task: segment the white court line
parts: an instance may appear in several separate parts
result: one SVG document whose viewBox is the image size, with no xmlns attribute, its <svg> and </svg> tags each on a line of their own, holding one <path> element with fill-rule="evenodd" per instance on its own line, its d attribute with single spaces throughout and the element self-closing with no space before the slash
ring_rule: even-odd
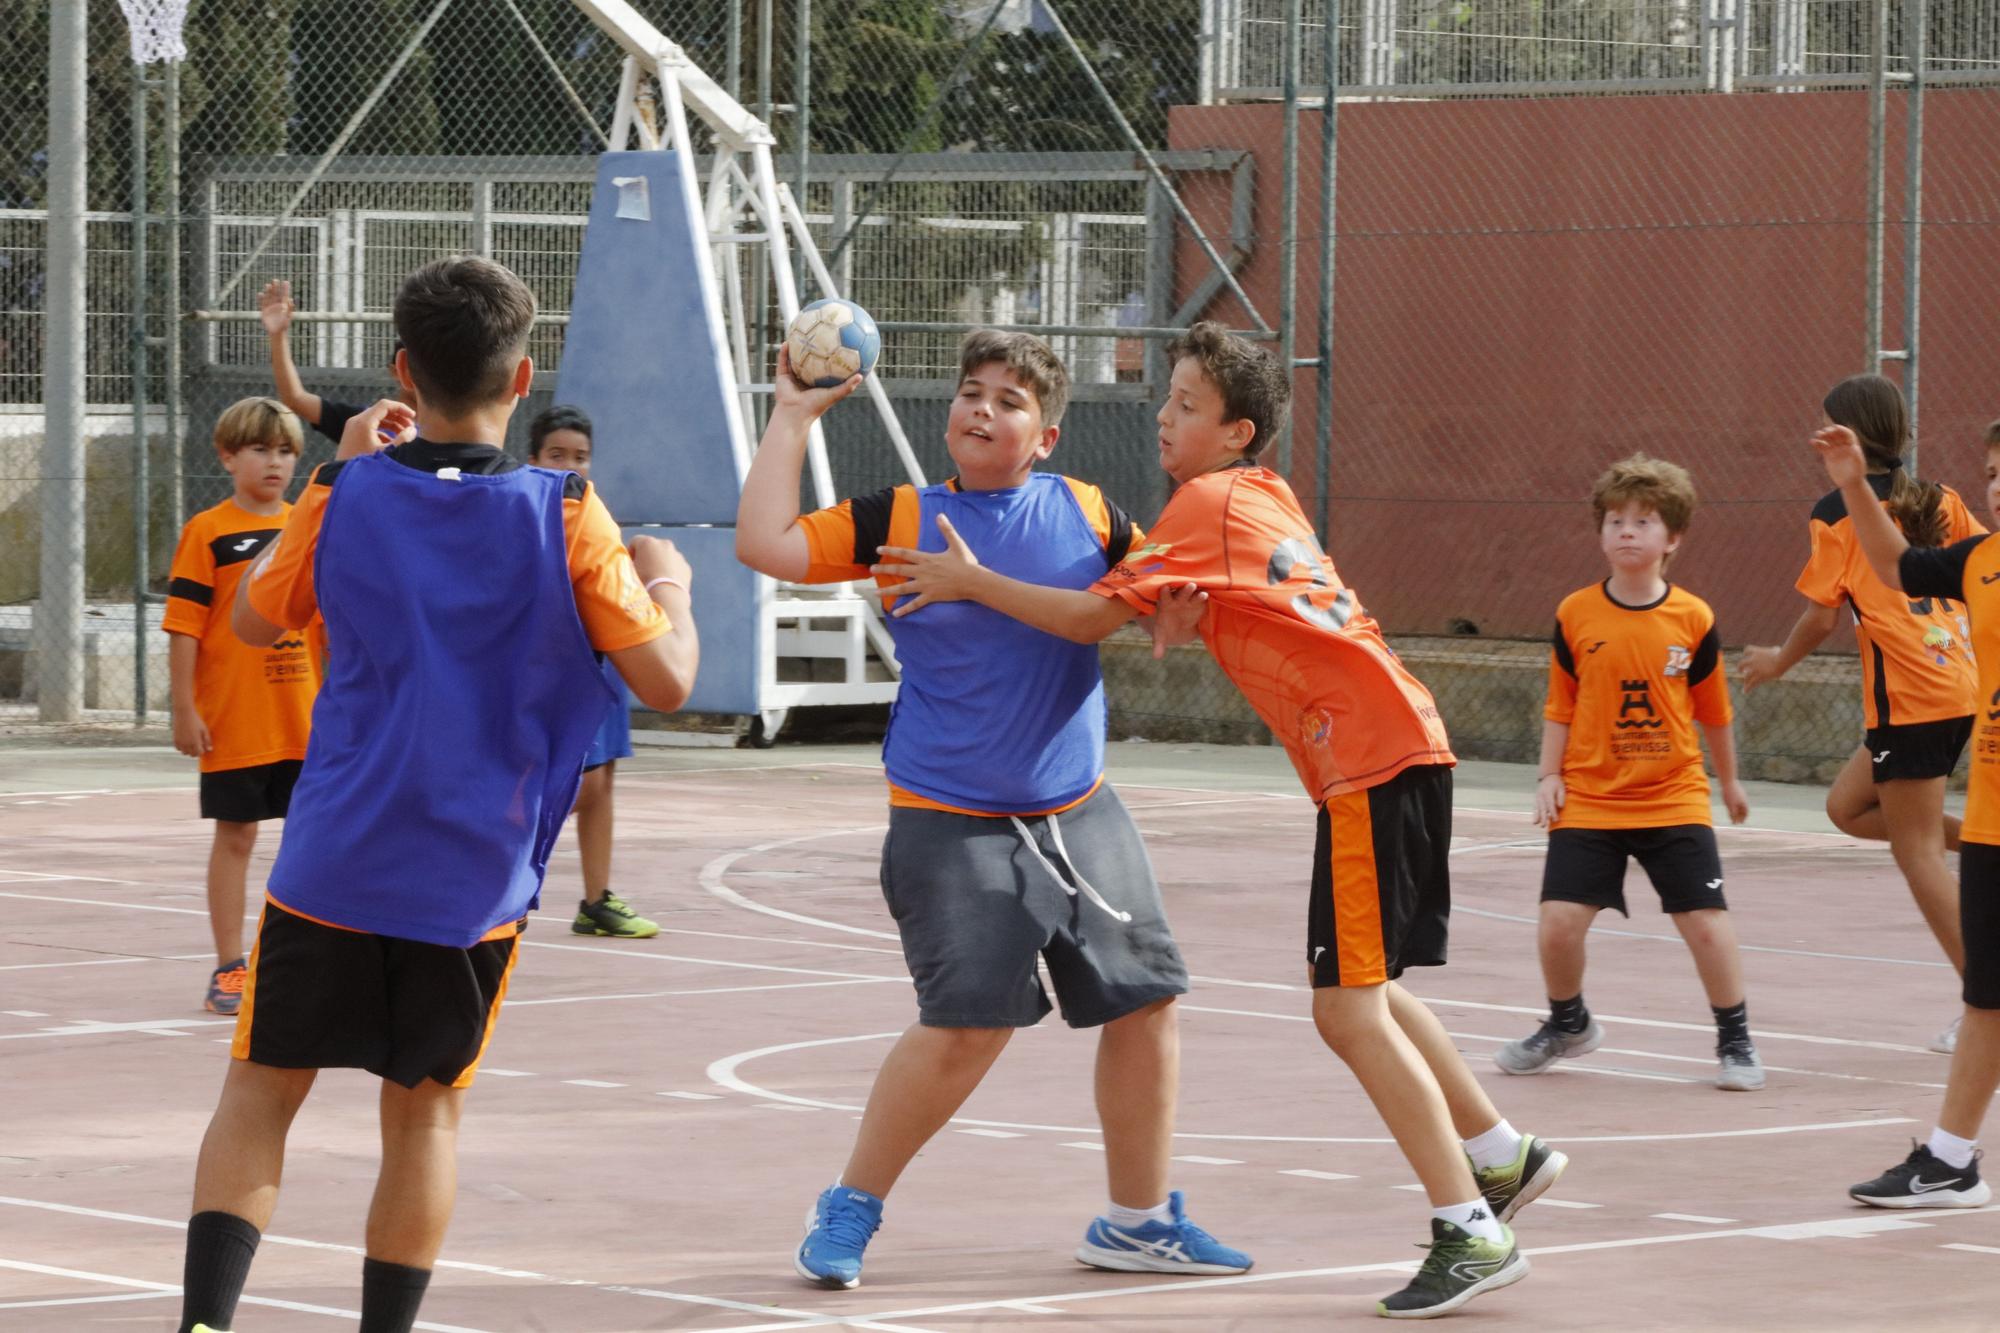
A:
<svg viewBox="0 0 2000 1333">
<path fill-rule="evenodd" d="M 967 1135 L 1003 1139 L 1009 1139 L 1026 1137 L 1018 1132 L 979 1128 L 958 1128 L 954 1132 Z"/>
<path fill-rule="evenodd" d="M 748 898 L 727 886 L 722 876 L 735 864 L 746 857 L 789 846 L 851 834 L 882 831 L 884 824 L 824 831 L 761 843 L 719 856 L 703 867 L 698 876 L 702 888 L 719 899 L 754 912 L 818 928 L 893 941 L 900 940 L 896 933 L 864 928 L 768 906 Z M 1756 1031 L 1757 1039 L 1794 1040 L 1808 1043 L 1929 1055 L 1925 1048 L 1900 1044 L 1764 1030 Z M 1713 1026 L 1593 1013 L 1600 1021 L 1713 1034 Z M 1456 1004 L 1461 1007 L 1543 1016 L 1547 1009 L 1420 997 L 1436 1005 Z M 1305 986 L 1263 982 L 1244 982 L 1205 976 L 1190 979 L 1204 983 L 1293 992 L 1306 992 Z"/>
<path fill-rule="evenodd" d="M 1940 1246 L 1940 1248 L 1991 1255 L 2000 1255 L 2000 1247 L 1996 1247 L 1964 1243 L 1948 1243 Z"/>
<path fill-rule="evenodd" d="M 507 999 L 506 1006 L 509 1010 L 524 1007 L 614 1001 L 626 1001 L 668 997 L 681 997 L 853 986 L 884 982 L 902 982 L 905 978 L 886 977 L 863 979 L 846 979 L 747 986 L 700 988 L 633 993 L 528 999 Z"/>
<path fill-rule="evenodd" d="M 210 915 L 207 910 L 101 900 L 81 899 L 69 896 L 39 895 L 8 892 L 0 892 L 0 898 L 61 903 L 75 905 L 97 906 L 197 916 L 206 918 Z"/>
<path fill-rule="evenodd" d="M 187 1221 L 162 1218 L 0 1195 L 0 1205 L 182 1231 L 187 1229 Z M 764 1316 L 777 1315 L 815 1323 L 829 1322 L 827 1317 L 814 1312 L 765 1303 L 752 1303 L 650 1289 L 637 1293 L 661 1299 Z M 582 1280 L 561 1278 L 528 1270 L 439 1258 L 433 1267 L 547 1284 L 578 1285 L 609 1291 L 630 1291 L 634 1289 Z M 264 1233 L 259 1243 L 360 1256 L 366 1255 L 363 1247 Z M 180 1288 L 166 1284 L 138 1284 L 172 1292 Z M 245 1296 L 246 1303 L 281 1304 Z M 445 1326 L 422 1324 L 418 1327 L 444 1330 Z M 318 1312 L 317 1307 L 286 1307 Z M 455 1333 L 481 1333 L 477 1330 L 459 1330 Z M 64 1272 L 36 1267 L 33 1271 Z M 359 1313 L 341 1312 L 354 1319 Z"/>
<path fill-rule="evenodd" d="M 1655 1219 L 1714 1225 L 1733 1225 L 1739 1220 L 1717 1217 L 1668 1212 L 1652 1214 Z M 1538 1202 L 1547 1203 L 1551 1201 L 1544 1199 Z"/>
<path fill-rule="evenodd" d="M 1241 1160 L 1199 1155 L 1176 1155 L 1171 1160 L 1180 1162 L 1207 1165 L 1238 1165 L 1243 1164 Z"/>
<path fill-rule="evenodd" d="M 879 1331 L 879 1333 L 938 1333 L 938 1331 L 905 1324 L 881 1322 L 879 1318 L 861 1315 L 829 1316 L 800 1312 L 797 1318 L 810 1322 L 798 1322 L 777 1326 L 788 1328 L 815 1327 L 832 1323 L 840 1327 Z M 684 1300 L 689 1299 L 682 1294 L 656 1289 L 615 1284 L 603 1286 L 599 1289 L 607 1292 L 670 1300 Z M 751 1309 L 755 1307 L 739 1306 L 736 1308 Z"/>
<path fill-rule="evenodd" d="M 1296 1169 L 1281 1170 L 1278 1174 L 1313 1179 L 1331 1181 L 1359 1179 L 1357 1175 L 1300 1168 Z"/>
<path fill-rule="evenodd" d="M 586 945 L 574 945 L 524 939 L 525 947 L 549 950 L 583 952 L 603 958 L 615 958 L 661 962 L 673 962 L 733 969 L 783 973 L 797 975 L 865 981 L 901 981 L 907 977 L 846 972 L 665 954 L 631 947 L 609 948 Z"/>
<path fill-rule="evenodd" d="M 1062 1143 L 1057 1146 L 1081 1150 L 1092 1151 L 1102 1153 L 1107 1151 L 1103 1143 L 1087 1141 L 1071 1141 Z"/>
<path fill-rule="evenodd" d="M 1058 1307 L 1084 1301 L 1103 1300 L 1372 1273 L 1409 1272 L 1416 1260 L 1399 1260 L 1314 1269 L 1255 1273 L 1218 1277 L 1185 1277 L 1155 1284 L 1115 1287 L 1103 1286 L 1058 1294 L 1038 1295 L 877 1312 L 871 1318 L 886 1320 L 931 1317 L 1013 1307 L 1026 1303 Z M 1839 1218 L 1797 1224 L 1669 1234 L 1526 1248 L 1522 1252 L 1532 1258 L 1743 1237 L 1788 1240 L 1863 1234 L 1912 1226 L 1893 1218 L 1880 1219 L 1850 1214 Z M 729 1333 L 778 1333 L 803 1327 L 797 1323 L 769 1323 L 733 1327 Z M 1977 1209 L 1932 1211 L 1933 1220 L 2000 1211 L 2000 1206 Z M 840 1316 L 822 1316 L 823 1325 L 838 1325 Z"/>
<path fill-rule="evenodd" d="M 157 1295 L 177 1295 L 181 1289 L 176 1285 L 4 1259 L 0 1259 L 0 1267 L 42 1275 L 138 1289 Z M 242 1304 L 356 1320 L 360 1318 L 360 1311 L 247 1295 L 239 1297 Z M 483 1330 L 426 1321 L 417 1321 L 415 1328 L 438 1333 L 487 1333 Z"/>
<path fill-rule="evenodd" d="M 49 1299 L 0 1303 L 0 1310 L 38 1308 L 111 1303 L 164 1299 L 179 1295 L 178 1291 L 138 1291 L 111 1295 Z"/>
<path fill-rule="evenodd" d="M 726 1056 L 711 1063 L 705 1073 L 713 1083 L 762 1101 L 792 1103 L 802 1107 L 857 1113 L 861 1106 L 777 1091 L 755 1085 L 741 1076 L 738 1069 L 751 1061 L 794 1051 L 900 1037 L 901 1031 L 817 1039 L 776 1045 Z M 1588 1136 L 1553 1133 L 1549 1137 L 1564 1143 L 1677 1141 L 1766 1136 L 1916 1123 L 1909 1117 L 1896 1117 L 1849 1121 L 1775 1126 L 1723 1131 Z M 1339 1137 L 1202 1133 L 1175 1131 L 1174 1139 L 1222 1142 L 1391 1145 L 1393 1140 L 1386 1137 Z M 954 1117 L 948 1124 L 1067 1134 L 1099 1134 L 1099 1127 L 1031 1123 Z"/>
<path fill-rule="evenodd" d="M 20 970 L 39 970 L 89 966 L 127 964 L 155 961 L 183 961 L 209 958 L 210 953 L 158 956 L 130 956 L 111 958 L 100 958 L 64 962 L 0 965 L 0 972 Z"/>
<path fill-rule="evenodd" d="M 1932 968 L 1947 968 L 1952 965 L 1944 960 L 1919 960 L 1870 955 L 1861 955 L 1739 943 L 1737 947 L 1743 951 L 1840 961 L 1855 961 Z M 1470 907 L 1454 901 L 1451 913 L 1526 924 L 1539 925 L 1539 918 Z M 1592 925 L 1590 934 L 1679 944 L 1683 943 L 1680 937 Z"/>
<path fill-rule="evenodd" d="M 1534 1201 L 1534 1206 L 1563 1209 L 1582 1210 L 1601 1209 L 1604 1205 L 1567 1199 L 1551 1198 L 1545 1195 Z"/>
</svg>

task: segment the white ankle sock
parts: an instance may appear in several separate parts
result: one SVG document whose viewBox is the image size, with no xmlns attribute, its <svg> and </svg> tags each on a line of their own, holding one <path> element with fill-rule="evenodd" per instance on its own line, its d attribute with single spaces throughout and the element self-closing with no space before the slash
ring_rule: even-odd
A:
<svg viewBox="0 0 2000 1333">
<path fill-rule="evenodd" d="M 1497 1242 L 1504 1240 L 1502 1226 L 1489 1205 L 1481 1198 L 1471 1202 L 1432 1209 L 1434 1217 L 1448 1222 L 1470 1234 L 1486 1240 Z"/>
<path fill-rule="evenodd" d="M 1138 1228 L 1150 1222 L 1156 1222 L 1164 1225 L 1172 1222 L 1170 1201 L 1166 1201 L 1147 1209 L 1128 1208 L 1114 1203 L 1109 1204 L 1105 1214 L 1106 1218 L 1115 1225 L 1124 1228 Z"/>
<path fill-rule="evenodd" d="M 1515 1131 L 1509 1122 L 1502 1118 L 1495 1126 L 1481 1134 L 1464 1141 L 1464 1148 L 1476 1169 L 1489 1169 L 1511 1163 L 1518 1154 L 1524 1136 Z"/>
<path fill-rule="evenodd" d="M 1955 1169 L 1963 1169 L 1971 1165 L 1978 1141 L 1961 1138 L 1939 1128 L 1934 1128 L 1926 1145 L 1933 1156 Z"/>
</svg>

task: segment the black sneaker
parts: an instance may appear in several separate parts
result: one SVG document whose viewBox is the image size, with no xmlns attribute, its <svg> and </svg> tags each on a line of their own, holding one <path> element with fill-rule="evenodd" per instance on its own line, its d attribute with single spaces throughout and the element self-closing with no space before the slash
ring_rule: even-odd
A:
<svg viewBox="0 0 2000 1333">
<path fill-rule="evenodd" d="M 1377 1313 L 1388 1318 L 1421 1319 L 1439 1317 L 1459 1308 L 1476 1295 L 1513 1284 L 1528 1275 L 1529 1260 L 1518 1250 L 1512 1231 L 1503 1226 L 1504 1241 L 1487 1241 L 1433 1216 L 1429 1255 L 1407 1286 L 1378 1302 Z"/>
<path fill-rule="evenodd" d="M 1913 1150 L 1903 1162 L 1874 1179 L 1854 1186 L 1849 1191 L 1851 1198 L 1875 1207 L 1906 1209 L 1923 1208 L 1966 1208 L 1984 1206 L 1991 1198 L 1991 1188 L 1979 1179 L 1978 1163 L 1982 1153 L 1975 1152 L 1972 1162 L 1965 1168 L 1950 1167 L 1913 1139 Z"/>
</svg>

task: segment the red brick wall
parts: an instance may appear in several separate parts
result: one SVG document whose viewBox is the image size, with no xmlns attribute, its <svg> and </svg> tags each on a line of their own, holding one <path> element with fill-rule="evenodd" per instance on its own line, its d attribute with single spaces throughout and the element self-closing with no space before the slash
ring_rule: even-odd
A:
<svg viewBox="0 0 2000 1333">
<path fill-rule="evenodd" d="M 1603 574 L 1586 497 L 1604 463 L 1638 449 L 1682 463 L 1693 473 L 1703 501 L 1673 576 L 1716 606 L 1727 643 L 1779 639 L 1802 605 L 1791 585 L 1807 554 L 1806 517 L 1825 480 L 1805 441 L 1828 386 L 1864 367 L 1866 100 L 1859 92 L 1342 105 L 1340 109 L 1330 548 L 1343 574 L 1394 633 L 1435 633 L 1462 617 L 1490 635 L 1542 636 L 1564 592 Z M 1953 90 L 1927 99 L 1921 471 L 1956 485 L 1983 514 L 1981 431 L 2000 411 L 1990 347 L 2000 249 L 2000 92 Z M 1275 106 L 1177 107 L 1169 125 L 1172 148 L 1241 147 L 1257 153 L 1256 253 L 1240 277 L 1267 320 L 1278 319 L 1282 109 Z M 1303 114 L 1298 355 L 1313 356 L 1320 255 L 1318 112 Z M 1313 372 L 1298 372 L 1290 475 L 1309 512 L 1320 502 Z M 1227 178 L 1187 176 L 1190 205 L 1214 237 L 1227 235 Z M 1900 228 L 1891 228 L 1888 342 L 1900 346 Z M 1175 262 L 1183 296 L 1206 274 L 1206 259 L 1184 235 Z M 1901 101 L 1892 98 L 1890 215 L 1900 218 Z M 1241 310 L 1225 295 L 1209 313 L 1240 325 Z"/>
</svg>

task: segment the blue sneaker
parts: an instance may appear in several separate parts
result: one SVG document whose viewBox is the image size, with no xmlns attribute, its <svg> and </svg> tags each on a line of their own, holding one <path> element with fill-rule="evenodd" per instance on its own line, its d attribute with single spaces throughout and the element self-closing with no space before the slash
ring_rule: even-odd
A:
<svg viewBox="0 0 2000 1333">
<path fill-rule="evenodd" d="M 851 1289 L 859 1285 L 862 1260 L 867 1245 L 881 1224 L 884 1201 L 868 1193 L 836 1184 L 820 1194 L 806 1220 L 806 1233 L 795 1256 L 795 1271 L 807 1280 L 827 1289 Z"/>
<path fill-rule="evenodd" d="M 1185 1217 L 1183 1194 L 1175 1190 L 1169 1196 L 1171 1223 L 1148 1222 L 1135 1230 L 1118 1227 L 1102 1216 L 1093 1220 L 1075 1257 L 1085 1265 L 1109 1270 L 1201 1274 L 1229 1274 L 1247 1271 L 1254 1263 L 1249 1255 L 1223 1245 Z"/>
</svg>

